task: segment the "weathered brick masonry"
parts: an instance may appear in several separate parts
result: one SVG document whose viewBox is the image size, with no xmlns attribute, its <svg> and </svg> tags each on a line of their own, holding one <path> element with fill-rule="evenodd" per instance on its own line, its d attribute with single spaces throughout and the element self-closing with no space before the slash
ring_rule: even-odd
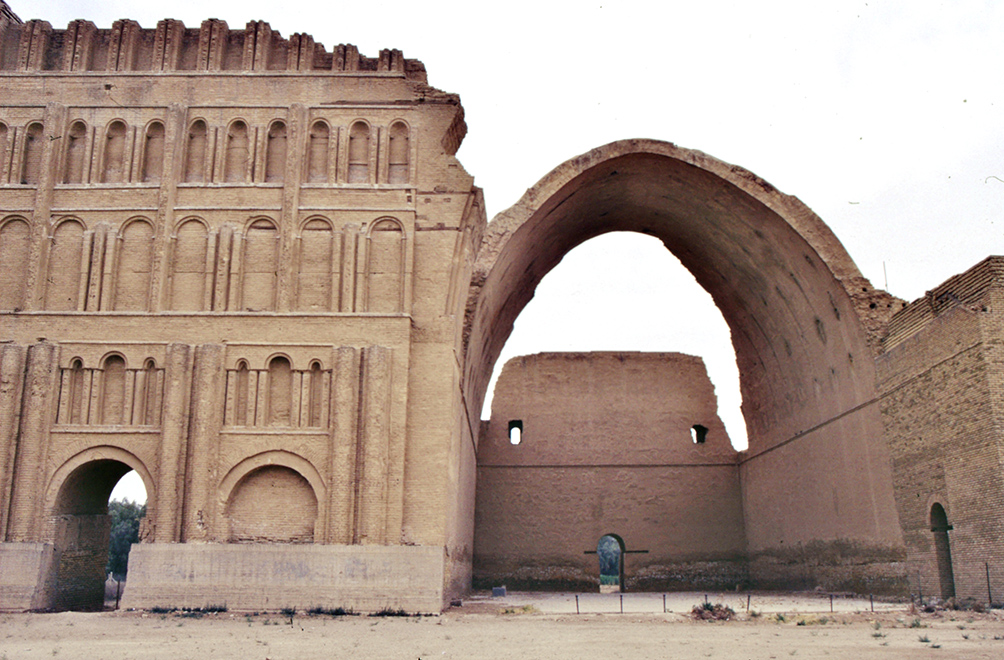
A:
<svg viewBox="0 0 1004 660">
<path fill-rule="evenodd" d="M 147 542 L 160 548 L 135 555 L 124 605 L 218 604 L 224 590 L 232 606 L 335 606 L 434 610 L 470 582 L 470 523 L 457 524 L 445 511 L 470 491 L 462 472 L 450 467 L 461 441 L 457 412 L 461 407 L 456 353 L 472 251 L 484 219 L 480 193 L 453 156 L 466 130 L 458 97 L 428 87 L 423 64 L 388 49 L 369 59 L 347 44 L 328 51 L 303 33 L 284 39 L 260 21 L 235 31 L 216 19 L 193 29 L 168 19 L 149 30 L 125 19 L 104 30 L 83 19 L 57 31 L 41 20 L 20 24 L 7 14 L 0 17 L 0 201 L 0 328 L 5 343 L 0 351 L 0 499 L 0 561 L 53 547 L 53 569 L 31 575 L 4 573 L 4 607 L 86 607 L 79 585 L 100 578 L 104 559 L 84 562 L 81 549 L 108 545 L 80 521 L 103 516 L 113 483 L 131 468 L 140 473 L 148 493 Z M 313 544 L 317 551 L 297 554 L 247 554 L 238 576 L 217 573 L 218 564 L 233 563 L 223 544 Z M 302 577 L 295 603 L 287 591 L 289 561 Z"/>
<path fill-rule="evenodd" d="M 892 318 L 878 364 L 887 439 L 892 451 L 897 503 L 910 558 L 910 581 L 913 592 L 930 596 L 1004 600 L 1004 447 L 1002 443 L 1004 388 L 1004 258 L 992 257 L 930 291 Z M 935 507 L 940 507 L 948 518 L 948 551 L 939 558 L 935 546 L 940 530 Z"/>
<path fill-rule="evenodd" d="M 133 550 L 123 606 L 338 607 L 434 611 L 469 588 L 475 567 L 482 584 L 507 576 L 540 578 L 543 564 L 564 566 L 559 583 L 592 584 L 595 566 L 581 555 L 615 524 L 650 546 L 647 559 L 632 555 L 629 587 L 719 584 L 906 592 L 918 572 L 924 592 L 939 590 L 932 525 L 943 556 L 952 551 L 958 594 L 979 596 L 979 568 L 989 563 L 993 590 L 1004 588 L 995 517 L 1001 506 L 999 264 L 995 258 L 910 306 L 871 286 L 827 226 L 806 207 L 744 169 L 662 141 L 628 140 L 600 147 L 557 166 L 512 207 L 487 224 L 481 192 L 454 156 L 467 130 L 459 97 L 429 87 L 423 64 L 389 48 L 371 59 L 349 44 L 327 49 L 304 33 L 283 37 L 258 20 L 238 30 L 212 18 L 196 29 L 168 19 L 149 29 L 125 19 L 104 30 L 83 19 L 57 30 L 41 19 L 23 23 L 0 1 L 0 479 L 0 609 L 97 607 L 109 493 L 122 474 L 136 469 L 149 493 L 145 537 Z M 549 423 L 553 432 L 585 422 L 645 438 L 644 429 L 663 429 L 672 445 L 651 444 L 638 459 L 651 478 L 624 471 L 606 433 L 582 436 L 591 446 L 534 445 L 532 427 L 523 454 L 502 454 L 498 424 L 477 419 L 495 362 L 519 313 L 543 276 L 580 242 L 610 230 L 657 235 L 712 295 L 730 326 L 740 372 L 750 449 L 737 455 L 726 444 L 702 369 L 680 357 L 635 356 L 579 377 L 600 387 L 587 393 L 507 376 L 497 406 L 518 400 L 540 419 L 578 397 L 596 404 Z M 645 507 L 603 506 L 568 527 L 567 549 L 534 560 L 548 508 L 507 463 L 536 455 L 543 475 L 580 499 L 600 498 L 611 479 L 628 485 Z M 680 424 L 662 418 L 686 392 L 700 392 L 701 406 L 675 411 L 701 416 L 710 435 L 699 466 Z M 526 495 L 525 526 L 492 514 L 514 489 Z M 687 509 L 667 537 L 667 509 Z M 524 550 L 508 553 L 499 540 L 517 536 Z M 711 499 L 692 485 L 714 483 Z"/>
</svg>

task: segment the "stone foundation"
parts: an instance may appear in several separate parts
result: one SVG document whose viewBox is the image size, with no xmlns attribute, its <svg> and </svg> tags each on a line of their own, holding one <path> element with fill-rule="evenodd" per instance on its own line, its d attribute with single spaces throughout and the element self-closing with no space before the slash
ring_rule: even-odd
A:
<svg viewBox="0 0 1004 660">
<path fill-rule="evenodd" d="M 0 543 L 0 611 L 44 610 L 50 607 L 54 596 L 55 562 L 55 552 L 53 544 L 45 543 Z"/>
<path fill-rule="evenodd" d="M 836 541 L 827 543 L 818 542 L 795 549 L 760 553 L 750 558 L 748 568 L 751 582 L 757 589 L 797 591 L 806 590 L 819 590 L 829 592 L 850 592 L 860 594 L 880 594 L 888 596 L 906 596 L 910 594 L 905 553 L 899 548 L 864 547 L 849 541 Z"/>
<path fill-rule="evenodd" d="M 443 605 L 443 576 L 444 554 L 441 547 L 230 544 L 137 544 L 132 547 L 129 563 L 129 578 L 120 608 L 189 607 L 225 606 L 230 610 L 277 610 L 288 607 L 307 609 L 318 606 L 373 612 L 388 608 L 416 612 L 441 612 Z"/>
</svg>

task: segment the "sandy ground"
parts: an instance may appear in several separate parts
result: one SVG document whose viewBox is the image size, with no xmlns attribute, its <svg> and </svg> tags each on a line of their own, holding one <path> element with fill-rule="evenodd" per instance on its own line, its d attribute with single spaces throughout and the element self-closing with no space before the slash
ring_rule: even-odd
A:
<svg viewBox="0 0 1004 660">
<path fill-rule="evenodd" d="M 824 658 L 1004 658 L 1004 612 L 911 614 L 904 605 L 878 604 L 872 614 L 868 600 L 835 599 L 834 614 L 829 613 L 829 597 L 752 595 L 752 614 L 745 614 L 745 595 L 731 594 L 732 601 L 743 600 L 737 620 L 721 622 L 694 621 L 681 611 L 662 612 L 662 594 L 625 594 L 625 614 L 619 614 L 619 595 L 580 595 L 580 612 L 587 600 L 593 609 L 590 613 L 574 614 L 574 594 L 511 594 L 505 599 L 474 597 L 440 616 L 406 617 L 252 615 L 232 612 L 212 614 L 119 612 L 39 614 L 0 614 L 0 660 L 43 658 L 136 659 L 231 658 L 243 660 L 275 660 L 323 658 L 383 659 L 484 658 L 610 659 L 621 658 Z M 703 600 L 703 594 L 668 594 L 667 605 L 683 609 Z M 616 613 L 594 613 L 616 605 Z M 725 599 L 709 593 L 711 602 Z"/>
</svg>

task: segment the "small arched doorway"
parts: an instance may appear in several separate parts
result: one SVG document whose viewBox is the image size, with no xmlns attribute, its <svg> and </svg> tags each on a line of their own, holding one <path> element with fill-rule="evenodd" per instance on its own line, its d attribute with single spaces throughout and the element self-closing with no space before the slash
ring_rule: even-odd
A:
<svg viewBox="0 0 1004 660">
<path fill-rule="evenodd" d="M 103 458 L 85 463 L 75 468 L 62 483 L 53 507 L 54 545 L 56 560 L 56 573 L 53 610 L 97 611 L 104 607 L 106 574 L 111 536 L 112 518 L 109 514 L 109 502 L 112 492 L 122 477 L 133 470 L 132 466 L 118 460 Z"/>
<path fill-rule="evenodd" d="M 954 576 L 952 562 L 950 544 L 948 532 L 954 528 L 949 524 L 944 507 L 939 503 L 934 503 L 931 509 L 930 516 L 931 531 L 934 537 L 934 543 L 941 597 L 947 599 L 955 596 Z"/>
<path fill-rule="evenodd" d="M 623 588 L 624 567 L 623 563 L 624 551 L 624 542 L 617 534 L 606 534 L 599 539 L 596 550 L 599 562 L 600 576 L 600 593 L 622 592 Z"/>
</svg>

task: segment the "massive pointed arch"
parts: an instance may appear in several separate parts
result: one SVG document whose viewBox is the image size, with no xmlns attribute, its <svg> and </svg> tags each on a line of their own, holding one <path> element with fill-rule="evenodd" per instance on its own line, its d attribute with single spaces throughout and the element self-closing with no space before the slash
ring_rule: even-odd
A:
<svg viewBox="0 0 1004 660">
<path fill-rule="evenodd" d="M 710 294 L 730 327 L 739 368 L 750 447 L 742 456 L 744 509 L 751 557 L 784 555 L 787 548 L 816 543 L 841 544 L 862 561 L 888 565 L 902 554 L 902 541 L 892 496 L 891 477 L 876 394 L 871 306 L 885 308 L 893 298 L 872 288 L 828 227 L 798 199 L 783 194 L 748 171 L 698 152 L 651 140 L 627 140 L 606 145 L 561 164 L 530 189 L 516 205 L 495 217 L 486 229 L 477 254 L 467 305 L 464 394 L 471 416 L 480 410 L 492 369 L 518 315 L 531 298 L 538 283 L 574 246 L 609 231 L 637 231 L 658 237 Z"/>
</svg>

